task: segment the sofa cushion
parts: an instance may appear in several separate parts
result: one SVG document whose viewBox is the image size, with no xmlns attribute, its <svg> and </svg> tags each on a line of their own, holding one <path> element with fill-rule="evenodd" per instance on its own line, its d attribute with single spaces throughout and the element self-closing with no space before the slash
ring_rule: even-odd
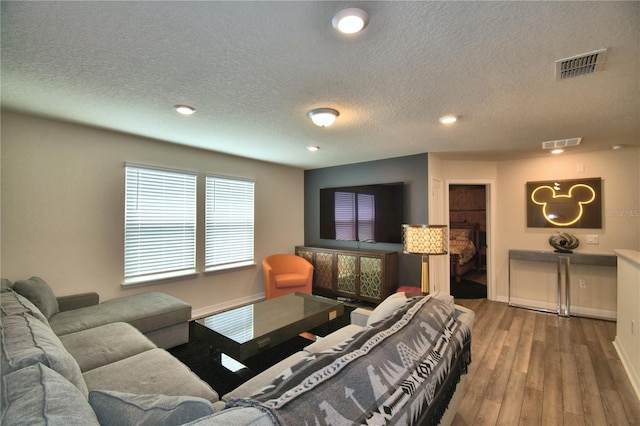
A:
<svg viewBox="0 0 640 426">
<path fill-rule="evenodd" d="M 209 401 L 197 397 L 154 395 L 138 395 L 113 391 L 91 391 L 89 395 L 89 401 L 102 426 L 123 426 L 130 425 L 143 426 L 147 425 L 152 426 L 160 425 L 167 426 L 177 426 L 210 415 L 214 413 L 212 405 Z"/>
<path fill-rule="evenodd" d="M 276 288 L 284 288 L 299 287 L 305 285 L 306 281 L 307 281 L 307 277 L 301 274 L 291 273 L 284 273 L 280 274 L 275 274 L 275 284 Z"/>
<path fill-rule="evenodd" d="M 1 278 L 0 283 L 1 281 L 0 291 L 4 293 L 5 292 L 9 291 L 12 289 L 13 283 L 9 280 L 5 278 Z"/>
<path fill-rule="evenodd" d="M 395 311 L 406 303 L 408 299 L 406 297 L 405 293 L 395 293 L 391 295 L 381 302 L 373 311 L 369 317 L 367 321 L 367 325 L 370 325 L 387 318 L 391 316 Z"/>
<path fill-rule="evenodd" d="M 40 424 L 65 426 L 70 425 L 86 426 L 99 425 L 98 421 L 93 411 L 85 398 L 79 390 L 59 374 L 39 362 L 4 376 L 2 385 L 5 400 L 7 404 L 2 421 L 3 426 L 16 425 L 33 425 Z"/>
<path fill-rule="evenodd" d="M 59 312 L 59 307 L 58 302 L 53 292 L 47 283 L 39 277 L 32 277 L 27 280 L 22 280 L 15 282 L 13 288 L 19 293 L 34 303 L 43 314 L 48 318 Z"/>
<path fill-rule="evenodd" d="M 203 398 L 213 402 L 219 400 L 216 392 L 183 364 L 166 351 L 162 349 L 152 349 L 110 364 L 87 371 L 83 375 L 89 390 L 110 390 L 135 394 L 159 394 L 181 396 L 194 396 Z"/>
<path fill-rule="evenodd" d="M 103 366 L 152 349 L 156 348 L 155 344 L 133 326 L 122 322 L 117 322 L 65 335 L 59 337 L 61 341 L 67 350 L 78 363 L 82 373 Z"/>
<path fill-rule="evenodd" d="M 42 363 L 59 373 L 79 389 L 83 395 L 87 396 L 88 392 L 79 367 L 77 363 L 65 349 L 58 337 L 44 323 L 27 314 L 2 317 L 2 326 L 0 331 L 2 340 L 2 364 L 1 369 L 3 375 L 38 363 Z"/>
<path fill-rule="evenodd" d="M 230 425 L 271 426 L 275 426 L 268 413 L 264 412 L 259 409 L 251 407 L 245 408 L 229 408 L 186 424 L 183 426 L 211 426 Z"/>
<path fill-rule="evenodd" d="M 362 330 L 363 327 L 357 325 L 349 324 L 333 332 L 325 337 L 319 338 L 312 344 L 305 347 L 304 350 L 310 353 L 319 353 L 328 350 L 334 346 L 345 341 L 346 339 L 350 338 L 358 332 Z"/>
<path fill-rule="evenodd" d="M 191 318 L 191 306 L 175 297 L 159 292 L 150 292 L 108 300 L 100 304 L 58 313 L 52 316 L 49 320 L 52 328 L 57 335 L 63 335 L 115 322 L 127 322 L 145 334 L 149 331 L 171 326 L 178 323 L 187 323 Z"/>
<path fill-rule="evenodd" d="M 9 291 L 2 294 L 0 301 L 1 311 L 4 316 L 28 314 L 36 318 L 49 327 L 49 323 L 47 319 L 37 307 L 27 298 L 13 291 Z"/>
</svg>

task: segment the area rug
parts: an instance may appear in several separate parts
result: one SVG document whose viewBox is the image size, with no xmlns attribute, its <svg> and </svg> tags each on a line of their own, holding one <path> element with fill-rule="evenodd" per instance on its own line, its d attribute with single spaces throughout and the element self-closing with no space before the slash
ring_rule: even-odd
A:
<svg viewBox="0 0 640 426">
<path fill-rule="evenodd" d="M 455 298 L 462 299 L 478 299 L 487 297 L 487 286 L 471 281 L 463 279 L 458 283 L 452 279 L 450 285 L 450 289 L 451 293 Z"/>
</svg>

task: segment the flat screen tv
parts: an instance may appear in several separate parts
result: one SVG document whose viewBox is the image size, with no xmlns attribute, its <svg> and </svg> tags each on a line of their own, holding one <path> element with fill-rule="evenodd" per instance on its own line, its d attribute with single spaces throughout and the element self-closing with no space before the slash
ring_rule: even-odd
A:
<svg viewBox="0 0 640 426">
<path fill-rule="evenodd" d="M 394 183 L 320 189 L 320 238 L 347 241 L 357 241 L 375 243 L 379 242 L 390 243 L 401 243 L 401 232 L 404 216 L 403 212 L 404 202 L 404 183 Z"/>
</svg>

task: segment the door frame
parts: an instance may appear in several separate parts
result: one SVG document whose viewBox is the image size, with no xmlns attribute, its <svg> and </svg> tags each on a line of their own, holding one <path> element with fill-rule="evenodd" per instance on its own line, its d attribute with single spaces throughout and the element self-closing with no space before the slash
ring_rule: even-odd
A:
<svg viewBox="0 0 640 426">
<path fill-rule="evenodd" d="M 487 208 L 486 213 L 486 233 L 487 251 L 486 255 L 487 279 L 487 299 L 491 300 L 495 300 L 496 291 L 495 284 L 495 257 L 494 253 L 495 247 L 495 228 L 497 210 L 496 203 L 496 183 L 494 180 L 482 179 L 446 179 L 444 195 L 445 199 L 444 205 L 446 206 L 445 210 L 446 222 L 450 226 L 449 203 L 449 191 L 451 185 L 477 185 L 485 187 L 486 204 Z M 447 258 L 446 269 L 447 277 L 450 277 L 450 263 Z M 450 280 L 447 279 L 446 286 L 450 293 Z"/>
</svg>

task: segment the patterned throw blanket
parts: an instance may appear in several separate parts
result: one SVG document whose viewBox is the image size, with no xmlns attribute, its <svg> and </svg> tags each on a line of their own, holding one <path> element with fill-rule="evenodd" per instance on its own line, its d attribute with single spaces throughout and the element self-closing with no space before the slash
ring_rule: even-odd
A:
<svg viewBox="0 0 640 426">
<path fill-rule="evenodd" d="M 470 329 L 456 319 L 449 304 L 437 299 L 420 297 L 411 299 L 390 317 L 366 328 L 340 345 L 319 354 L 311 355 L 292 367 L 249 398 L 228 401 L 227 406 L 253 406 L 267 412 L 276 425 L 345 425 L 356 424 L 379 425 L 387 424 L 420 425 L 437 424 L 445 410 L 459 380 L 470 362 Z"/>
</svg>

